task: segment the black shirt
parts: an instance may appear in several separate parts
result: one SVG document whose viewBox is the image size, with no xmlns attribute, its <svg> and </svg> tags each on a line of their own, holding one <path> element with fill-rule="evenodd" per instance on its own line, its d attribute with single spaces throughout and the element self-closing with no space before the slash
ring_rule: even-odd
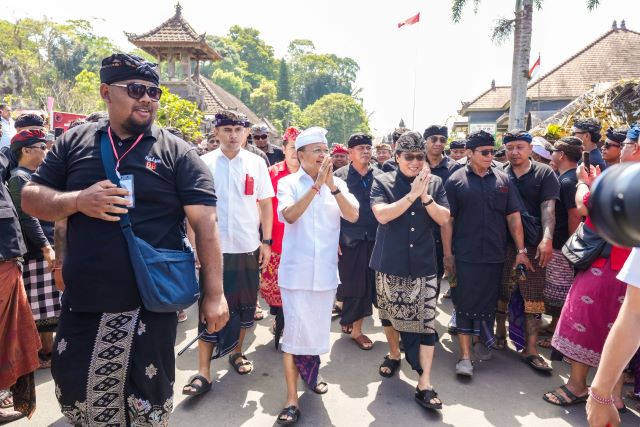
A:
<svg viewBox="0 0 640 427">
<path fill-rule="evenodd" d="M 12 170 L 18 167 L 18 162 L 15 154 L 11 151 L 9 146 L 5 146 L 0 149 L 0 153 L 4 155 L 8 161 L 8 165 L 0 177 L 0 181 L 8 183 L 11 175 Z"/>
<path fill-rule="evenodd" d="M 184 244 L 184 205 L 202 205 L 215 206 L 216 201 L 212 175 L 198 156 L 195 148 L 162 128 L 152 126 L 132 151 L 120 161 L 119 173 L 132 174 L 134 178 L 135 207 L 128 211 L 135 234 L 156 248 L 182 249 Z M 66 287 L 62 302 L 76 312 L 121 312 L 131 310 L 141 305 L 124 237 L 118 223 L 105 221 L 76 213 L 68 218 L 68 250 L 64 260 L 63 271 Z M 73 191 L 82 190 L 106 178 L 100 155 L 100 138 L 107 129 L 108 122 L 103 121 L 73 128 L 62 136 L 47 155 L 44 162 L 32 177 L 32 181 L 60 191 Z M 135 138 L 121 140 L 114 135 L 115 147 L 120 157 L 129 149 Z"/>
<path fill-rule="evenodd" d="M 285 159 L 284 152 L 279 148 L 272 144 L 268 143 L 267 150 L 266 152 L 261 150 L 260 148 L 256 147 L 265 154 L 268 159 L 270 165 L 273 165 Z"/>
<path fill-rule="evenodd" d="M 422 205 L 421 198 L 417 199 L 404 213 L 394 220 L 387 223 L 378 225 L 376 240 L 370 263 L 370 268 L 383 273 L 404 277 L 418 278 L 436 274 L 436 256 L 435 243 L 432 231 L 436 224 Z M 413 179 L 402 174 L 399 170 L 382 174 L 375 177 L 371 192 L 371 206 L 380 203 L 391 204 L 401 199 L 409 193 Z M 446 194 L 441 179 L 436 176 L 431 176 L 428 192 L 439 205 L 448 207 Z"/>
<path fill-rule="evenodd" d="M 591 165 L 595 166 L 599 166 L 601 171 L 604 171 L 607 166 L 602 156 L 600 149 L 597 147 L 590 151 L 589 156 L 589 161 Z"/>
<path fill-rule="evenodd" d="M 430 166 L 431 174 L 440 177 L 444 185 L 445 184 L 453 172 L 463 167 L 463 165 L 457 162 L 446 156 L 444 156 L 440 162 L 435 166 Z"/>
<path fill-rule="evenodd" d="M 521 205 L 514 186 L 504 172 L 496 168 L 490 168 L 484 177 L 478 176 L 469 165 L 452 173 L 445 186 L 447 197 L 449 202 L 451 215 L 454 219 L 453 242 L 453 250 L 457 259 L 464 262 L 481 263 L 503 263 L 506 257 L 507 229 L 506 216 L 521 210 Z"/>
<path fill-rule="evenodd" d="M 390 172 L 394 171 L 398 168 L 396 160 L 392 158 L 388 160 L 383 163 L 382 168 L 383 172 Z"/>
<path fill-rule="evenodd" d="M 555 214 L 556 220 L 553 239 L 553 249 L 560 250 L 569 237 L 568 211 L 577 207 L 575 202 L 576 186 L 578 182 L 575 168 L 567 171 L 559 176 L 560 188 L 560 196 L 556 204 Z"/>
<path fill-rule="evenodd" d="M 12 201 L 11 196 L 7 188 L 5 179 L 9 174 L 9 161 L 1 151 L 0 154 L 0 249 L 0 260 L 6 260 L 22 256 L 27 250 L 21 230 L 17 212 Z"/>
<path fill-rule="evenodd" d="M 560 185 L 557 177 L 550 166 L 531 160 L 531 166 L 528 172 L 517 178 L 514 173 L 510 164 L 503 169 L 508 175 L 511 181 L 519 191 L 526 211 L 531 215 L 541 219 L 541 203 L 550 200 L 559 200 Z"/>
<path fill-rule="evenodd" d="M 27 252 L 24 257 L 25 261 L 33 259 L 40 259 L 43 257 L 42 248 L 47 245 L 53 245 L 54 233 L 54 222 L 40 220 L 24 212 L 21 206 L 21 196 L 23 187 L 30 181 L 33 171 L 23 167 L 18 167 L 11 172 L 11 177 L 9 181 L 9 189 L 14 205 L 16 209 L 27 248 Z"/>
<path fill-rule="evenodd" d="M 338 169 L 333 175 L 345 181 L 349 190 L 356 198 L 359 204 L 359 216 L 356 223 L 351 223 L 341 218 L 340 243 L 348 246 L 355 241 L 367 240 L 371 241 L 375 240 L 377 227 L 378 223 L 371 209 L 370 200 L 371 190 L 374 177 L 384 173 L 378 169 L 370 166 L 367 174 L 362 176 L 351 164 Z"/>
</svg>

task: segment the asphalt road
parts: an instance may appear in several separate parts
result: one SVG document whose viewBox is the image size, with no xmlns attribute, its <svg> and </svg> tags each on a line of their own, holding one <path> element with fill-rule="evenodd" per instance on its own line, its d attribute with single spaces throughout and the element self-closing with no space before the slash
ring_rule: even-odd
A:
<svg viewBox="0 0 640 427">
<path fill-rule="evenodd" d="M 300 382 L 301 426 L 392 426 L 413 425 L 448 426 L 497 426 L 501 427 L 522 426 L 541 427 L 586 426 L 584 404 L 566 408 L 552 406 L 542 400 L 542 394 L 565 382 L 570 368 L 565 362 L 553 362 L 553 374 L 538 374 L 523 363 L 514 351 L 493 352 L 493 360 L 476 363 L 475 376 L 470 381 L 457 378 L 454 374 L 458 345 L 445 331 L 452 305 L 449 300 L 440 299 L 438 319 L 441 342 L 436 348 L 432 381 L 444 403 L 443 411 L 433 412 L 422 409 L 412 399 L 418 376 L 404 360 L 398 375 L 387 380 L 378 374 L 378 367 L 388 350 L 379 320 L 375 317 L 365 322 L 365 331 L 375 344 L 371 351 L 361 351 L 348 336 L 341 334 L 338 321 L 334 320 L 331 334 L 332 348 L 330 353 L 322 356 L 321 374 L 329 384 L 329 392 L 322 396 L 306 390 Z M 255 370 L 249 375 L 240 376 L 231 369 L 226 359 L 214 361 L 213 371 L 217 377 L 211 393 L 189 399 L 181 394 L 181 388 L 197 370 L 197 346 L 193 347 L 177 359 L 174 408 L 170 425 L 181 426 L 272 426 L 284 402 L 285 392 L 281 353 L 275 350 L 269 328 L 273 317 L 267 316 L 247 336 L 247 356 L 254 362 Z M 37 409 L 31 421 L 20 420 L 11 426 L 66 426 L 55 399 L 54 386 L 49 371 L 37 371 Z M 195 336 L 196 314 L 193 308 L 188 311 L 189 319 L 178 326 L 176 352 Z M 635 409 L 623 415 L 623 425 L 640 426 L 640 416 Z M 635 407 L 634 402 L 626 402 L 630 409 Z"/>
</svg>

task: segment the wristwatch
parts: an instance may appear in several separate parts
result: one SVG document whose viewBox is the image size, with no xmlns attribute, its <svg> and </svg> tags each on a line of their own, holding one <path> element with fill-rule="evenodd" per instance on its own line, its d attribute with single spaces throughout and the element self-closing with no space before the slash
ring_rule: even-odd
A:
<svg viewBox="0 0 640 427">
<path fill-rule="evenodd" d="M 264 244 L 271 245 L 273 244 L 273 240 L 271 239 L 263 239 L 261 242 Z"/>
<path fill-rule="evenodd" d="M 340 188 L 337 187 L 335 191 L 331 191 L 331 194 L 335 196 L 336 195 L 340 193 L 341 193 L 341 192 Z"/>
<path fill-rule="evenodd" d="M 427 202 L 422 202 L 423 207 L 426 207 L 433 203 L 434 201 L 434 200 L 432 196 L 431 199 Z"/>
<path fill-rule="evenodd" d="M 521 254 L 527 254 L 528 252 L 526 247 L 522 249 L 520 249 L 516 252 L 520 255 Z"/>
</svg>

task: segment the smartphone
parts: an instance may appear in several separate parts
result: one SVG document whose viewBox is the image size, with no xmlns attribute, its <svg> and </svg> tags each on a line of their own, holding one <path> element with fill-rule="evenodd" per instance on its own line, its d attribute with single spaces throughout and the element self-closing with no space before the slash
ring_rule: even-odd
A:
<svg viewBox="0 0 640 427">
<path fill-rule="evenodd" d="M 591 168 L 590 159 L 590 153 L 586 151 L 585 150 L 582 154 L 582 159 L 584 167 L 587 172 L 590 172 L 590 166 Z"/>
</svg>

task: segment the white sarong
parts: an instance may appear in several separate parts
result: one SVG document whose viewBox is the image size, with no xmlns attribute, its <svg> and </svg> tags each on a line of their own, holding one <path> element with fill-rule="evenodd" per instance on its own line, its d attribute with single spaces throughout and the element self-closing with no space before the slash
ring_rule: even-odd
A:
<svg viewBox="0 0 640 427">
<path fill-rule="evenodd" d="M 281 289 L 282 303 L 285 324 L 281 346 L 282 351 L 295 355 L 320 355 L 330 352 L 330 335 L 332 311 L 336 293 L 336 289 L 324 291 L 316 291 Z"/>
</svg>

